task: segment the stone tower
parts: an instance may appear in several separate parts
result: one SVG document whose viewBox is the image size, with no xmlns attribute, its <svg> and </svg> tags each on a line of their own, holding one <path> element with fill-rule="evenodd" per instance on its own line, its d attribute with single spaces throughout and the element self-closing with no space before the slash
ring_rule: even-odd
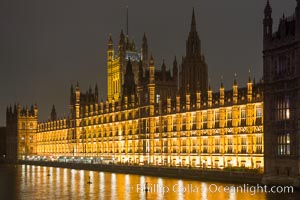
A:
<svg viewBox="0 0 300 200">
<path fill-rule="evenodd" d="M 196 27 L 196 22 L 194 9 L 193 8 L 191 27 L 188 38 L 186 44 L 186 55 L 182 61 L 182 67 L 180 75 L 181 80 L 180 87 L 182 97 L 186 94 L 187 85 L 189 88 L 189 92 L 192 94 L 196 94 L 197 89 L 197 85 L 199 84 L 200 90 L 203 94 L 207 93 L 208 85 L 208 72 L 207 65 L 205 61 L 205 57 L 201 53 L 201 42 L 198 35 Z M 194 99 L 194 97 L 191 98 Z"/>
<path fill-rule="evenodd" d="M 32 105 L 30 109 L 26 107 L 21 108 L 19 104 L 12 108 L 11 106 L 7 108 L 6 116 L 7 138 L 6 136 L 7 144 L 7 162 L 15 162 L 20 159 L 27 159 L 29 155 L 36 155 L 36 144 L 35 146 L 36 141 L 37 125 L 37 121 L 38 109 L 36 105 Z"/>
<path fill-rule="evenodd" d="M 299 149 L 300 139 L 300 66 L 299 60 L 300 58 L 299 17 L 299 0 L 297 0 L 297 6 L 295 11 L 295 15 L 288 17 L 283 16 L 279 21 L 279 25 L 277 31 L 273 32 L 272 29 L 273 22 L 272 17 L 272 9 L 268 0 L 264 12 L 265 16 L 263 22 L 264 29 L 263 42 L 263 56 L 264 102 L 264 122 L 265 126 L 264 130 L 265 134 L 264 138 L 265 148 L 264 152 L 265 156 L 265 170 L 264 183 L 275 184 L 284 184 L 300 186 L 300 181 L 299 177 L 300 171 L 300 153 Z"/>
<path fill-rule="evenodd" d="M 117 100 L 122 99 L 123 91 L 123 87 L 126 70 L 126 65 L 129 60 L 130 59 L 134 76 L 135 84 L 139 84 L 138 83 L 139 64 L 142 59 L 143 66 L 145 70 L 148 58 L 148 45 L 146 35 L 144 34 L 142 42 L 142 50 L 137 50 L 134 40 L 130 40 L 128 35 L 124 35 L 123 31 L 121 31 L 118 46 L 118 51 L 115 53 L 113 43 L 111 36 L 109 37 L 107 51 L 107 87 L 108 101 L 111 102 L 113 98 L 116 102 Z"/>
</svg>

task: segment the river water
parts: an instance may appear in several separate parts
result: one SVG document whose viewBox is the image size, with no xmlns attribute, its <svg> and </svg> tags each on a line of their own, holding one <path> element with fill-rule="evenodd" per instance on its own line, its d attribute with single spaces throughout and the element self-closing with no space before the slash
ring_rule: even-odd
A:
<svg viewBox="0 0 300 200">
<path fill-rule="evenodd" d="M 204 200 L 220 200 L 224 199 L 235 200 L 241 199 L 246 200 L 270 200 L 293 199 L 300 199 L 300 191 L 294 190 L 294 192 L 283 191 L 279 187 L 279 193 L 266 192 L 260 191 L 253 186 L 249 185 L 211 182 L 206 182 L 168 178 L 152 177 L 147 176 L 123 174 L 69 169 L 23 165 L 0 165 L 0 199 L 6 200 L 23 199 L 29 200 L 40 199 L 95 199 L 107 200 L 108 199 L 148 199 L 185 200 L 183 199 Z M 149 189 L 146 192 L 145 188 Z"/>
</svg>

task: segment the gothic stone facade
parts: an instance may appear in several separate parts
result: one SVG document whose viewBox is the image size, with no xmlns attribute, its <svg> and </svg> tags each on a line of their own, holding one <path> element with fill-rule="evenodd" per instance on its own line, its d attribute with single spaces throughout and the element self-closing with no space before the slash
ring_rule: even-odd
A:
<svg viewBox="0 0 300 200">
<path fill-rule="evenodd" d="M 273 33 L 273 28 L 272 11 L 269 0 L 265 8 L 265 17 L 263 22 L 264 26 L 264 48 L 263 52 L 264 58 L 264 67 L 263 71 L 265 90 L 264 109 L 265 113 L 264 117 L 265 121 L 265 182 L 283 183 L 279 180 L 285 180 L 287 184 L 297 183 L 298 187 L 300 186 L 299 176 L 300 172 L 300 86 L 300 9 L 299 0 L 297 0 L 297 6 L 295 10 L 295 14 L 289 17 L 283 16 L 280 20 L 278 29 Z"/>
</svg>

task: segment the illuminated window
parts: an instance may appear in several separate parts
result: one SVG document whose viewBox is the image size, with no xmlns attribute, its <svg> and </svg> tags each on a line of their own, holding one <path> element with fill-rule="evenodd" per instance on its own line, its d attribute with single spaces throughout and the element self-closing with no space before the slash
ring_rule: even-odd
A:
<svg viewBox="0 0 300 200">
<path fill-rule="evenodd" d="M 195 130 L 196 128 L 196 114 L 194 111 L 192 114 L 191 120 L 192 120 L 191 124 L 192 122 L 192 129 Z"/>
<path fill-rule="evenodd" d="M 204 123 L 207 122 L 207 113 L 205 112 L 203 112 L 203 121 Z"/>
<path fill-rule="evenodd" d="M 203 112 L 203 128 L 206 129 L 207 127 L 207 112 Z"/>
<path fill-rule="evenodd" d="M 227 112 L 227 126 L 230 127 L 232 126 L 232 114 L 231 109 L 228 109 Z"/>
<path fill-rule="evenodd" d="M 215 138 L 215 153 L 220 153 L 220 138 Z"/>
<path fill-rule="evenodd" d="M 232 115 L 231 110 L 227 110 L 227 118 L 228 120 L 232 119 Z"/>
<path fill-rule="evenodd" d="M 241 117 L 241 126 L 246 126 L 246 110 L 244 106 L 242 109 L 241 107 L 241 115 L 240 113 Z"/>
<path fill-rule="evenodd" d="M 246 112 L 245 108 L 242 108 L 241 111 L 241 118 L 244 119 L 246 118 Z"/>
<path fill-rule="evenodd" d="M 215 113 L 214 117 L 215 119 L 215 127 L 218 128 L 219 126 L 219 119 L 220 117 L 219 110 L 216 110 Z"/>
<path fill-rule="evenodd" d="M 246 137 L 242 137 L 241 140 L 241 146 L 242 144 L 241 149 L 241 153 L 247 153 L 247 138 Z"/>
<path fill-rule="evenodd" d="M 26 126 L 25 122 L 22 122 L 22 129 L 25 129 L 26 127 Z"/>
<path fill-rule="evenodd" d="M 290 152 L 290 135 L 289 133 L 285 133 L 285 134 L 280 135 L 277 137 L 278 149 L 278 155 L 288 155 L 292 154 Z"/>
<path fill-rule="evenodd" d="M 257 107 L 256 110 L 256 116 L 257 118 L 262 117 L 262 108 L 261 107 Z"/>
<path fill-rule="evenodd" d="M 290 119 L 290 97 L 287 95 L 283 96 L 279 96 L 276 100 L 276 120 L 285 120 Z"/>
<path fill-rule="evenodd" d="M 158 93 L 156 96 L 156 103 L 158 103 L 160 99 L 160 95 Z"/>
</svg>

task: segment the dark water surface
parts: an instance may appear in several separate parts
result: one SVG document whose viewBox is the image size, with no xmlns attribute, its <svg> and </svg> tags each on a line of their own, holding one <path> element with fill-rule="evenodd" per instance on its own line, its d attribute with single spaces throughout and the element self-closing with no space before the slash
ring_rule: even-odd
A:
<svg viewBox="0 0 300 200">
<path fill-rule="evenodd" d="M 0 200 L 21 199 L 31 200 L 36 199 L 98 199 L 104 200 L 111 199 L 147 199 L 151 200 L 153 199 L 182 200 L 187 199 L 200 200 L 220 200 L 224 199 L 236 200 L 240 199 L 245 200 L 270 200 L 293 199 L 300 199 L 300 191 L 295 191 L 289 194 L 285 192 L 273 194 L 272 193 L 255 191 L 255 188 L 249 185 L 209 182 L 204 182 L 189 180 L 183 180 L 135 175 L 88 171 L 59 168 L 22 165 L 0 165 Z M 223 189 L 232 186 L 230 192 Z M 148 192 L 143 191 L 147 183 Z M 245 188 L 242 192 L 241 188 Z M 217 191 L 219 188 L 220 192 Z"/>
</svg>

